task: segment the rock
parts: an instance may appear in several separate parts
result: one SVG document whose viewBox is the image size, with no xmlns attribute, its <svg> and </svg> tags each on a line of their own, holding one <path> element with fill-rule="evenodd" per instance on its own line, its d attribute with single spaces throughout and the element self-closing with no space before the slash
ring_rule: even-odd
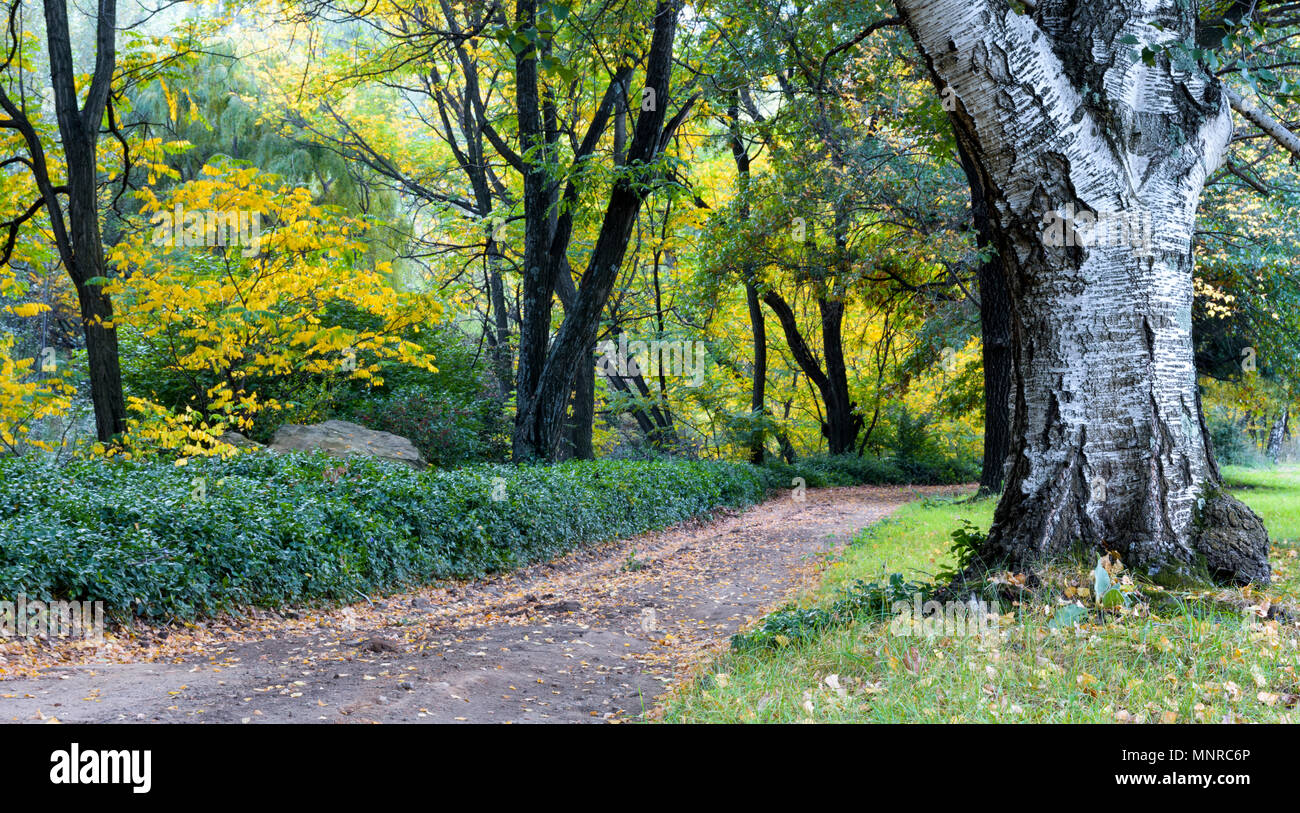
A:
<svg viewBox="0 0 1300 813">
<path fill-rule="evenodd" d="M 275 452 L 300 452 L 322 451 L 334 457 L 367 456 L 404 464 L 416 469 L 424 469 L 427 463 L 409 439 L 390 433 L 372 430 L 350 422 L 335 420 L 328 420 L 318 424 L 306 425 L 286 424 L 277 430 L 268 449 Z"/>
<path fill-rule="evenodd" d="M 427 608 L 431 606 L 431 602 L 427 599 L 423 597 L 414 597 L 410 603 L 411 607 L 419 609 L 423 608 Z"/>
<path fill-rule="evenodd" d="M 216 437 L 219 442 L 241 449 L 257 450 L 263 448 L 263 445 L 245 436 L 241 433 L 229 430 Z"/>
<path fill-rule="evenodd" d="M 1198 515 L 1200 531 L 1195 540 L 1195 550 L 1204 557 L 1211 576 L 1218 582 L 1242 585 L 1249 583 L 1268 585 L 1272 576 L 1268 557 L 1269 541 L 1267 531 L 1259 517 L 1241 502 L 1223 492 L 1218 492 L 1208 496 Z"/>
</svg>

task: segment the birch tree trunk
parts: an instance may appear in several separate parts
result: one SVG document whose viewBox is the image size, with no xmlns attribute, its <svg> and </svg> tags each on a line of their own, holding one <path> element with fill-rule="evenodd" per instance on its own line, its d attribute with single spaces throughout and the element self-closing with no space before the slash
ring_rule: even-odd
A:
<svg viewBox="0 0 1300 813">
<path fill-rule="evenodd" d="M 1193 5 L 1169 0 L 1042 1 L 1017 14 L 1004 0 L 895 0 L 939 90 L 957 102 L 951 114 L 958 139 L 976 166 L 1011 298 L 1015 379 L 1011 465 L 983 558 L 1026 569 L 1077 547 L 1118 551 L 1129 566 L 1156 578 L 1207 574 L 1225 582 L 1269 581 L 1267 534 L 1257 515 L 1221 491 L 1200 408 L 1191 339 L 1193 226 L 1204 180 L 1220 164 L 1233 126 L 1225 87 L 1199 70 L 1180 70 L 1161 52 L 1150 66 L 1134 56 L 1133 39 L 1148 46 L 1190 39 L 1194 31 Z"/>
<path fill-rule="evenodd" d="M 1283 451 L 1283 445 L 1288 434 L 1289 416 L 1289 407 L 1283 406 L 1282 410 L 1273 424 L 1269 435 L 1266 452 L 1267 456 L 1274 464 L 1278 463 Z"/>
</svg>

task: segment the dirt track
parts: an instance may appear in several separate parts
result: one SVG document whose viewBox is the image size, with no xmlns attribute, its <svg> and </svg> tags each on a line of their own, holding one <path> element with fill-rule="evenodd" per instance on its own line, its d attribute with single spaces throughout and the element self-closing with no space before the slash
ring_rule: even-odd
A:
<svg viewBox="0 0 1300 813">
<path fill-rule="evenodd" d="M 496 578 L 420 590 L 339 609 L 229 619 L 162 634 L 147 631 L 102 645 L 41 651 L 0 644 L 0 722 L 130 722 L 490 722 L 623 721 L 641 717 L 670 684 L 738 628 L 790 597 L 815 573 L 823 556 L 915 496 L 962 489 L 856 487 L 808 491 L 803 503 L 786 496 L 739 513 L 578 552 L 553 562 Z"/>
</svg>

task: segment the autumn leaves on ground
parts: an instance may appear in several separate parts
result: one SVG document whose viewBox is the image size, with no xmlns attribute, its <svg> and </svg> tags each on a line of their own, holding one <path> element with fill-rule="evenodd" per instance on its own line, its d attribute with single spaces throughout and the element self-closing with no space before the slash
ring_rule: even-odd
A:
<svg viewBox="0 0 1300 813">
<path fill-rule="evenodd" d="M 332 610 L 298 610 L 205 621 L 175 629 L 150 627 L 117 630 L 104 645 L 76 641 L 45 648 L 23 642 L 0 645 L 0 720 L 88 722 L 182 721 L 205 722 L 471 722 L 626 721 L 651 716 L 663 693 L 716 653 L 734 631 L 814 583 L 813 577 L 858 532 L 919 495 L 955 492 L 955 488 L 853 487 L 789 493 L 744 512 L 729 512 L 629 540 L 579 551 L 558 560 L 491 579 L 450 583 Z"/>
<path fill-rule="evenodd" d="M 1244 4 L 1041 3 L 970 0 L 665 0 L 342 3 L 338 0 L 133 4 L 8 2 L 0 88 L 0 719 L 141 721 L 608 720 L 1289 720 L 1298 697 L 1290 586 L 1296 527 L 1293 417 L 1300 408 L 1299 119 L 1300 23 L 1289 0 Z M 964 575 L 996 606 L 997 634 L 920 636 L 885 619 L 894 598 L 930 599 L 972 561 L 992 569 Z M 67 602 L 101 604 L 108 643 L 21 629 Z M 994 525 L 991 500 L 947 502 L 931 490 L 975 482 L 1005 497 Z M 897 524 L 872 524 L 917 495 Z"/>
<path fill-rule="evenodd" d="M 1300 699 L 1297 594 L 1300 576 L 1300 466 L 1267 472 L 1233 468 L 1228 481 L 1274 527 L 1273 585 L 1266 590 L 1163 589 L 1130 577 L 1119 562 L 1106 562 L 1109 571 L 1134 599 L 1116 608 L 1098 609 L 1087 564 L 1063 565 L 1008 605 L 985 634 L 907 632 L 892 618 L 864 618 L 793 641 L 778 636 L 773 647 L 737 651 L 726 644 L 737 630 L 752 634 L 778 606 L 818 608 L 858 584 L 898 573 L 923 583 L 952 563 L 950 532 L 964 523 L 987 528 L 994 500 L 972 498 L 970 487 L 849 487 L 808 491 L 801 500 L 788 493 L 746 511 L 725 511 L 666 530 L 592 548 L 496 578 L 449 583 L 338 608 L 231 616 L 173 628 L 118 629 L 105 644 L 61 642 L 51 647 L 11 644 L 0 647 L 0 720 L 24 722 L 614 722 L 966 722 L 1291 722 Z M 1019 591 L 1023 574 L 992 574 Z"/>
<path fill-rule="evenodd" d="M 885 620 L 858 619 L 819 633 L 807 642 L 723 655 L 698 671 L 667 703 L 665 720 L 681 722 L 921 722 L 1176 723 L 1295 722 L 1300 713 L 1300 467 L 1293 465 L 1266 470 L 1231 468 L 1226 473 L 1232 491 L 1266 519 L 1271 530 L 1273 582 L 1268 588 L 1158 587 L 1111 558 L 1103 562 L 1106 576 L 1126 594 L 1121 602 L 1106 608 L 1093 592 L 1095 560 L 1058 563 L 1027 583 L 1026 574 L 988 574 L 1003 587 L 1001 613 L 982 631 L 968 615 L 963 623 L 901 624 L 898 613 Z M 950 534 L 965 520 L 984 530 L 992 519 L 993 499 L 931 500 L 910 504 L 866 534 L 831 566 L 819 587 L 803 598 L 802 607 L 827 606 L 858 579 L 877 580 L 890 571 L 921 579 L 949 558 Z"/>
</svg>

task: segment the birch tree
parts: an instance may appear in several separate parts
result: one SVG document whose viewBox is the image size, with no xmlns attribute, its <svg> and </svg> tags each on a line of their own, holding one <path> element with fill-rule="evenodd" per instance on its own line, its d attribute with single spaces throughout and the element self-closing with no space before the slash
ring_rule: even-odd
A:
<svg viewBox="0 0 1300 813">
<path fill-rule="evenodd" d="M 1220 165 L 1233 132 L 1232 107 L 1295 152 L 1293 135 L 1204 69 L 1183 44 L 1196 42 L 1196 8 L 1183 0 L 1018 3 L 1007 0 L 897 0 L 896 5 L 940 92 L 952 100 L 953 129 L 979 176 L 1012 301 L 1015 401 L 1011 462 L 1007 482 L 982 558 L 1025 568 L 1079 546 L 1118 551 L 1129 565 L 1157 578 L 1193 575 L 1203 566 L 1219 581 L 1268 583 L 1268 535 L 1257 515 L 1220 489 L 1199 400 L 1191 334 L 1193 291 L 1192 241 L 1198 201 L 1207 176 Z"/>
</svg>

